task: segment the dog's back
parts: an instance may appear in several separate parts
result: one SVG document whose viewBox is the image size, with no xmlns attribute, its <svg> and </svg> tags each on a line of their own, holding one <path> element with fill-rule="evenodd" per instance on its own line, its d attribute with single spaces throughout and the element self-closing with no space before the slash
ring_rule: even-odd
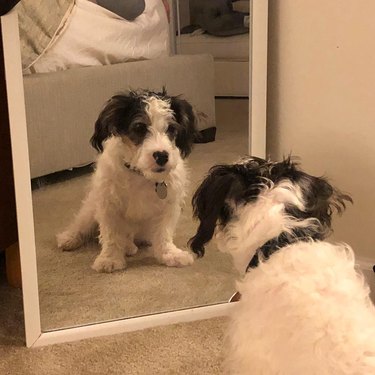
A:
<svg viewBox="0 0 375 375">
<path fill-rule="evenodd" d="M 369 298 L 369 288 L 365 283 L 362 275 L 355 270 L 353 253 L 347 246 L 333 245 L 326 242 L 311 242 L 297 242 L 274 254 L 271 258 L 246 274 L 244 280 L 237 285 L 242 297 L 232 317 L 228 336 L 230 352 L 228 354 L 226 366 L 231 369 L 231 374 L 282 375 L 366 375 L 375 374 L 375 310 Z"/>
</svg>

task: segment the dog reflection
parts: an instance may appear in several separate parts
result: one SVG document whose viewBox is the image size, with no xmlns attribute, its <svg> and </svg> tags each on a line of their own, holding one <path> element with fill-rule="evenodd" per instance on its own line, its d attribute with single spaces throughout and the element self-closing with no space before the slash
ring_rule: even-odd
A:
<svg viewBox="0 0 375 375">
<path fill-rule="evenodd" d="M 99 231 L 99 239 L 101 250 L 92 267 L 98 272 L 109 272 L 124 269 L 126 265 L 125 255 L 134 255 L 138 249 L 135 243 L 138 239 L 152 244 L 151 250 L 159 263 L 177 267 L 191 265 L 194 259 L 193 255 L 176 247 L 173 242 L 174 231 L 180 214 L 182 204 L 186 194 L 187 172 L 184 159 L 190 154 L 196 131 L 196 117 L 192 107 L 188 102 L 178 97 L 168 96 L 165 90 L 160 93 L 141 91 L 114 96 L 108 101 L 95 124 L 95 132 L 91 140 L 92 145 L 100 152 L 92 179 L 89 193 L 83 202 L 80 211 L 66 230 L 57 236 L 58 246 L 64 250 L 72 250 L 78 248 Z"/>
</svg>

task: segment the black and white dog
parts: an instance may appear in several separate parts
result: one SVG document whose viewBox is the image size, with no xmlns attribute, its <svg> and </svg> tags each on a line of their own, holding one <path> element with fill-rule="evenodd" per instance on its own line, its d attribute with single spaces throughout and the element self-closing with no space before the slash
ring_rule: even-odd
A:
<svg viewBox="0 0 375 375">
<path fill-rule="evenodd" d="M 331 230 L 331 218 L 334 211 L 342 212 L 350 198 L 331 186 L 326 179 L 312 176 L 304 172 L 289 158 L 280 162 L 273 162 L 257 158 L 245 158 L 236 164 L 214 166 L 193 197 L 194 214 L 199 220 L 198 232 L 191 240 L 191 248 L 199 255 L 204 255 L 204 245 L 215 235 L 220 250 L 231 254 L 238 271 L 249 271 L 237 285 L 241 298 L 234 308 L 228 333 L 228 349 L 226 356 L 226 369 L 233 374 L 280 375 L 365 375 L 375 374 L 375 310 L 369 298 L 369 289 L 360 273 L 356 271 L 354 253 L 348 245 L 327 243 L 324 239 Z"/>
<path fill-rule="evenodd" d="M 175 228 L 185 196 L 187 181 L 187 171 L 184 159 L 190 154 L 193 142 L 197 132 L 197 118 L 191 105 L 180 97 L 170 96 L 164 90 L 160 93 L 145 91 L 131 92 L 114 96 L 108 101 L 95 123 L 95 132 L 91 140 L 92 145 L 100 152 L 92 179 L 90 190 L 76 217 L 66 230 L 57 236 L 58 246 L 65 250 L 72 250 L 79 247 L 99 230 L 99 239 L 101 250 L 92 267 L 98 272 L 109 272 L 124 269 L 126 265 L 125 255 L 134 255 L 138 249 L 135 243 L 139 240 L 151 243 L 153 254 L 159 262 L 171 266 L 184 266 L 192 264 L 194 259 L 193 254 L 177 248 L 173 242 Z"/>
</svg>

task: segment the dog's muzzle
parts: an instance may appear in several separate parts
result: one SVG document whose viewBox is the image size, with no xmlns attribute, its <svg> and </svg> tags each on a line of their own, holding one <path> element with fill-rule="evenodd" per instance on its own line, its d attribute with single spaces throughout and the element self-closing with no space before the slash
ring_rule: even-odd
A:
<svg viewBox="0 0 375 375">
<path fill-rule="evenodd" d="M 168 188 L 167 184 L 163 181 L 161 182 L 155 182 L 155 191 L 158 197 L 163 200 L 163 199 L 167 198 L 168 194 Z M 129 163 L 125 162 L 124 165 L 126 168 L 139 175 L 145 177 L 143 173 L 138 169 L 131 166 Z"/>
</svg>

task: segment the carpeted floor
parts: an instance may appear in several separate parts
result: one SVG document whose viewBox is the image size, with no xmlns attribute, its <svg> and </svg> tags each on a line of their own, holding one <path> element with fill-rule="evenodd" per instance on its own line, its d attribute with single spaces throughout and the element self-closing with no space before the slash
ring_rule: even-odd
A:
<svg viewBox="0 0 375 375">
<path fill-rule="evenodd" d="M 134 258 L 126 272 L 110 275 L 95 274 L 89 267 L 97 252 L 95 246 L 73 253 L 61 253 L 56 250 L 47 232 L 56 232 L 74 212 L 74 207 L 67 205 L 71 193 L 64 193 L 63 183 L 54 186 L 59 197 L 48 201 L 36 196 L 37 222 L 39 282 L 41 295 L 42 323 L 45 329 L 59 326 L 78 324 L 94 320 L 99 321 L 152 310 L 163 310 L 228 300 L 234 289 L 234 274 L 229 260 L 211 248 L 203 261 L 197 261 L 194 266 L 185 270 L 160 267 L 148 259 Z M 4 267 L 0 258 L 0 375 L 99 374 L 221 374 L 223 335 L 226 319 L 221 318 L 156 328 L 119 335 L 104 337 L 34 349 L 25 349 L 21 291 L 7 286 L 4 279 Z M 209 166 L 217 162 L 231 161 L 247 151 L 247 131 L 246 127 L 248 102 L 244 100 L 224 100 L 217 103 L 218 124 L 218 137 L 215 143 L 197 146 L 191 160 L 193 176 L 192 185 L 197 183 Z M 182 243 L 192 233 L 184 228 L 194 229 L 187 207 L 181 221 L 177 242 Z M 78 201 L 82 195 L 87 176 L 66 182 L 75 185 Z M 126 298 L 140 301 L 136 311 L 126 307 Z M 111 290 L 124 282 L 124 288 L 115 296 Z M 51 226 L 44 233 L 40 229 L 44 222 Z"/>
<path fill-rule="evenodd" d="M 170 374 L 203 374 L 207 375 L 222 374 L 222 348 L 223 336 L 226 320 L 222 318 L 213 319 L 184 324 L 161 327 L 124 334 L 98 338 L 34 349 L 27 349 L 24 345 L 22 302 L 20 290 L 9 288 L 2 277 L 4 268 L 0 261 L 0 375 L 64 375 L 125 374 L 129 375 Z"/>
<path fill-rule="evenodd" d="M 214 319 L 192 323 L 162 327 L 120 335 L 93 339 L 68 344 L 64 344 L 35 349 L 28 349 L 14 346 L 8 347 L 0 344 L 0 374 L 5 375 L 97 375 L 110 374 L 133 375 L 154 375 L 158 374 L 205 375 L 222 374 L 222 331 L 223 319 Z"/>
<path fill-rule="evenodd" d="M 89 267 L 100 250 L 95 242 L 74 252 L 61 252 L 56 248 L 55 235 L 67 225 L 77 210 L 85 193 L 89 178 L 88 174 L 44 187 L 33 192 L 33 199 L 36 235 L 38 273 L 42 328 L 46 330 L 151 313 L 204 305 L 227 301 L 234 292 L 234 282 L 236 275 L 228 256 L 218 252 L 212 243 L 208 248 L 205 257 L 196 261 L 191 267 L 181 268 L 169 268 L 158 264 L 143 251 L 128 260 L 128 268 L 124 271 L 111 274 L 98 274 Z M 189 160 L 191 173 L 190 196 L 212 165 L 224 162 L 232 162 L 248 151 L 248 100 L 238 99 L 221 99 L 216 101 L 217 131 L 217 138 L 215 142 L 206 144 L 197 144 Z M 193 220 L 189 198 L 178 226 L 175 243 L 182 248 L 186 247 L 187 240 L 195 233 L 196 224 Z"/>
</svg>

